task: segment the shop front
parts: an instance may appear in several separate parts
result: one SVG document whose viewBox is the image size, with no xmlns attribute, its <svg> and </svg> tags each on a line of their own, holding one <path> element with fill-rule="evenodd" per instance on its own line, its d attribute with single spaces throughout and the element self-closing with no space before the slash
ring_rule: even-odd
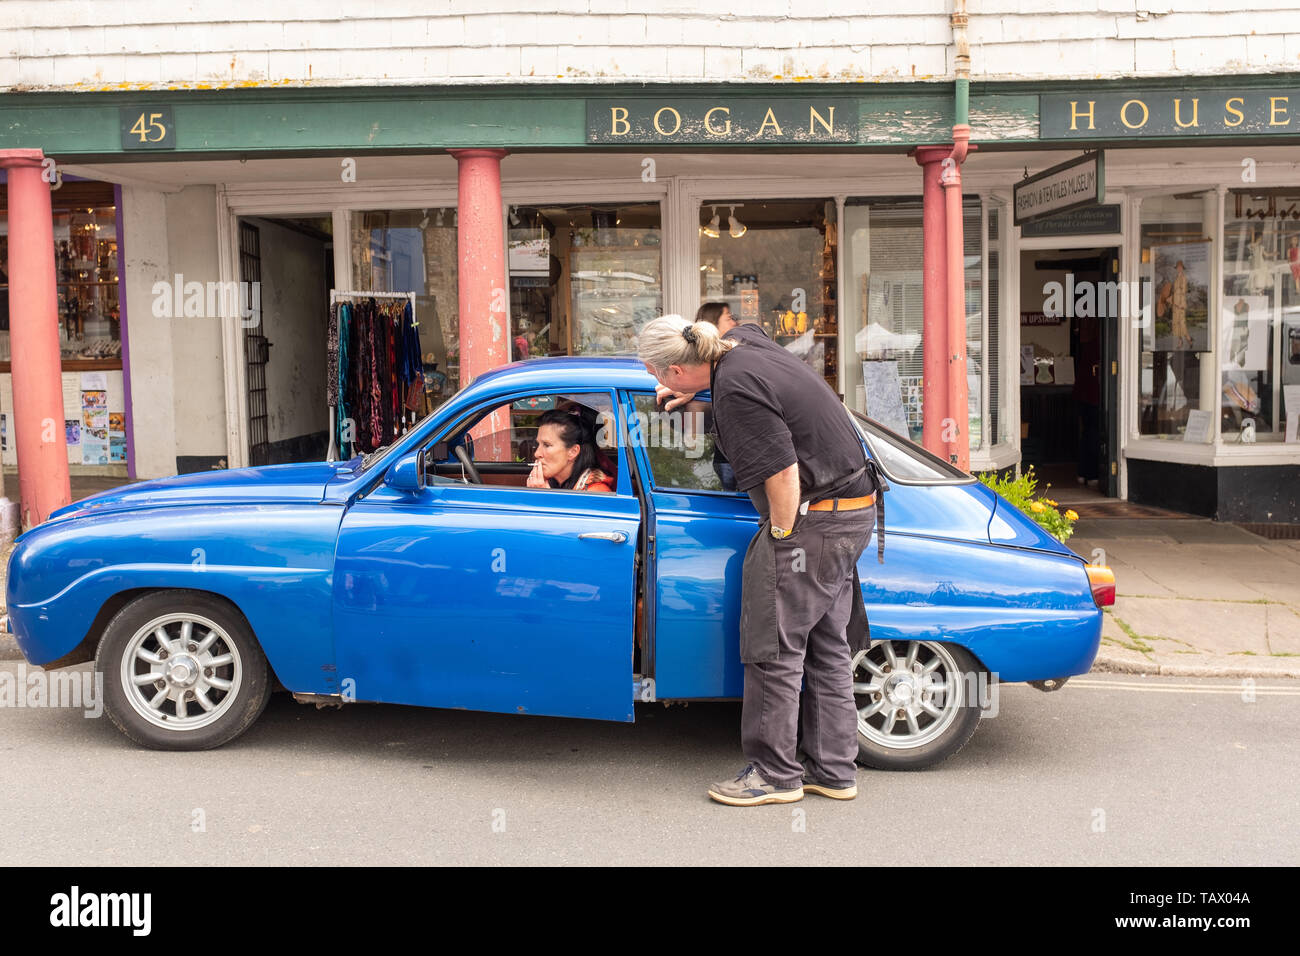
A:
<svg viewBox="0 0 1300 956">
<path fill-rule="evenodd" d="M 127 478 L 129 461 L 127 381 L 123 361 L 124 324 L 122 311 L 119 254 L 122 238 L 117 211 L 119 202 L 113 183 L 84 180 L 69 176 L 56 179 L 51 195 L 63 414 L 57 425 L 65 434 L 70 474 Z M 13 418 L 12 363 L 7 269 L 9 236 L 7 199 L 0 170 L 0 463 L 9 474 L 16 471 L 17 460 Z"/>
<path fill-rule="evenodd" d="M 390 430 L 453 393 L 484 366 L 532 356 L 632 354 L 640 327 L 659 314 L 692 315 L 702 302 L 723 302 L 807 362 L 845 402 L 918 442 L 925 437 L 927 323 L 927 217 L 922 176 L 940 174 L 939 163 L 919 167 L 915 148 L 950 138 L 950 91 L 934 88 L 765 101 L 763 90 L 732 93 L 707 108 L 697 90 L 674 99 L 495 92 L 499 129 L 438 118 L 472 113 L 471 94 L 394 91 L 394 101 L 458 103 L 460 112 L 410 109 L 408 121 L 372 135 L 367 102 L 339 93 L 328 138 L 314 150 L 292 151 L 290 132 L 258 129 L 263 152 L 241 156 L 240 97 L 231 95 L 230 125 L 204 132 L 209 155 L 116 155 L 112 141 L 85 145 L 76 173 L 121 182 L 131 227 L 148 248 L 169 250 L 203 281 L 256 285 L 260 301 L 252 319 L 193 329 L 190 370 L 209 384 L 175 394 L 177 430 L 185 429 L 184 467 L 232 466 L 323 456 L 329 446 L 366 451 L 386 435 L 374 427 L 360 446 L 344 444 L 344 418 L 329 405 L 331 305 L 372 296 L 406 297 L 418 328 L 422 394 L 386 425 Z M 986 136 L 964 162 L 958 216 L 966 356 L 964 421 L 972 471 L 1026 467 L 1094 494 L 1229 520 L 1300 523 L 1300 451 L 1290 410 L 1300 402 L 1300 188 L 1291 152 L 1267 126 L 1282 94 L 1214 92 L 1243 111 L 1244 146 L 1233 146 L 1233 128 L 1189 132 L 1189 105 L 1163 93 L 1087 94 L 1017 89 L 973 96 Z M 1100 149 L 1104 181 L 1089 205 L 1018 223 L 1017 184 L 1042 171 Z M 466 240 L 478 240 L 484 221 L 499 225 L 500 277 L 480 300 L 466 294 L 485 279 L 477 258 L 466 282 Z M 486 145 L 500 184 L 467 200 L 462 152 Z M 129 211 L 155 201 L 155 190 L 169 191 L 167 226 Z M 156 275 L 127 273 L 128 292 L 142 302 Z M 249 95 L 249 122 L 266 116 L 265 101 L 286 92 Z M 189 241 L 196 212 L 212 247 Z M 202 123 L 177 100 L 175 123 Z M 1197 113 L 1208 124 L 1208 91 Z"/>
</svg>

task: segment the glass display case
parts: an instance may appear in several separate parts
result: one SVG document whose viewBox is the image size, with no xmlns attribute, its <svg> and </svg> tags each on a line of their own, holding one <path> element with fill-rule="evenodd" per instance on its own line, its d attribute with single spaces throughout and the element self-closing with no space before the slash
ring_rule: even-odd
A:
<svg viewBox="0 0 1300 956">
<path fill-rule="evenodd" d="M 115 369 L 121 367 L 121 346 L 116 209 L 109 205 L 55 209 L 53 217 L 54 249 L 60 351 L 64 369 Z M 0 369 L 7 370 L 10 359 L 8 296 L 8 277 L 4 269 L 8 254 L 7 220 L 0 221 L 0 296 L 6 303 L 0 314 Z"/>
</svg>

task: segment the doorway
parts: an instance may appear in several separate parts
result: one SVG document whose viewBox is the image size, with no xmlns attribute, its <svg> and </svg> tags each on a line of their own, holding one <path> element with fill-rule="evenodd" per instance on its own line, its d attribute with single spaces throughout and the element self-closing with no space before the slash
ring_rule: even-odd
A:
<svg viewBox="0 0 1300 956">
<path fill-rule="evenodd" d="M 1116 496 L 1118 488 L 1117 350 L 1121 315 L 1124 311 L 1117 246 L 1022 251 L 1020 267 L 1021 419 L 1022 467 L 1033 466 L 1042 491 L 1050 482 L 1052 498 L 1074 501 Z"/>
<path fill-rule="evenodd" d="M 288 218 L 243 217 L 239 220 L 240 278 L 246 284 L 243 329 L 248 417 L 248 463 L 253 466 L 325 459 L 328 445 L 329 410 L 325 404 L 329 308 L 329 291 L 334 281 L 332 223 L 329 215 Z"/>
</svg>

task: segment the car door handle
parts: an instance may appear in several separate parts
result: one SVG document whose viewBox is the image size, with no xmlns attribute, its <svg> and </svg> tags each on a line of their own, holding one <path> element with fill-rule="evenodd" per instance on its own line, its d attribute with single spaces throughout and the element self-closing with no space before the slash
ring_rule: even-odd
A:
<svg viewBox="0 0 1300 956">
<path fill-rule="evenodd" d="M 606 540 L 618 543 L 625 543 L 629 535 L 622 531 L 615 531 L 611 532 L 590 532 L 579 534 L 579 539 L 593 539 Z"/>
</svg>

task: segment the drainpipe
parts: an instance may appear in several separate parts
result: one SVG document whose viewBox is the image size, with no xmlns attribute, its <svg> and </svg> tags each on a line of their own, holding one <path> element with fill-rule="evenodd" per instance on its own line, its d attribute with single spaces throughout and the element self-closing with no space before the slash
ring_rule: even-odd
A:
<svg viewBox="0 0 1300 956">
<path fill-rule="evenodd" d="M 912 152 L 913 159 L 922 167 L 923 195 L 922 229 L 923 233 L 922 290 L 923 323 L 922 412 L 922 444 L 925 449 L 940 457 L 948 456 L 944 422 L 947 416 L 948 328 L 944 191 L 941 183 L 940 164 L 949 160 L 950 146 L 920 146 Z"/>
<path fill-rule="evenodd" d="M 961 167 L 970 150 L 969 99 L 970 56 L 967 32 L 966 0 L 954 0 L 951 22 L 955 52 L 955 76 L 953 146 L 948 156 L 942 160 L 940 180 L 944 194 L 946 250 L 947 412 L 942 438 L 949 461 L 968 472 L 970 463 L 967 367 L 967 348 Z"/>
</svg>

